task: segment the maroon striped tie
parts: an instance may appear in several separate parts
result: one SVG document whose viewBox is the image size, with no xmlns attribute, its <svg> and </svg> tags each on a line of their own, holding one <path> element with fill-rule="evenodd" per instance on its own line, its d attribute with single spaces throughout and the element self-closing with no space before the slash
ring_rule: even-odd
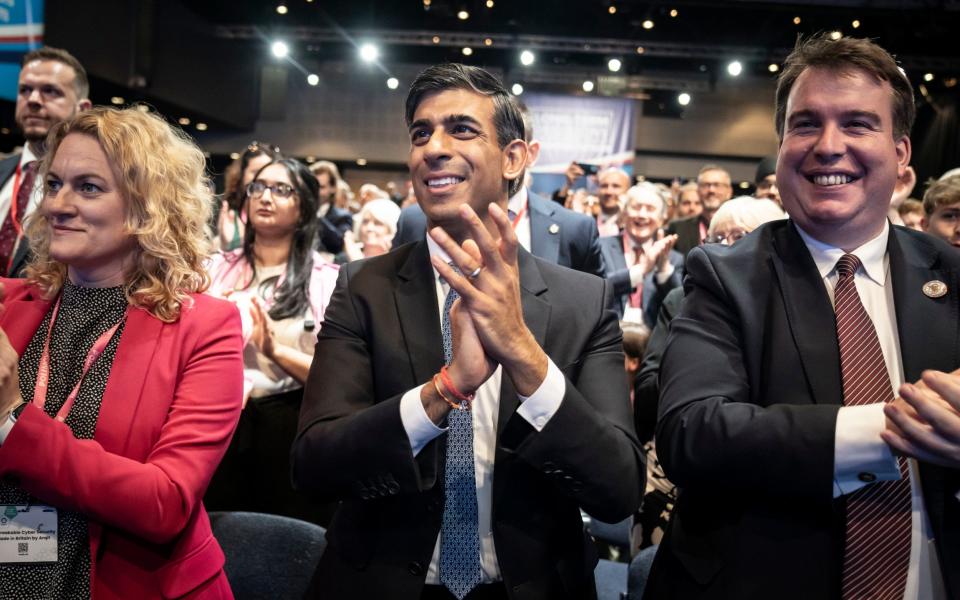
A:
<svg viewBox="0 0 960 600">
<path fill-rule="evenodd" d="M 846 507 L 846 537 L 842 581 L 842 600 L 878 600 L 903 598 L 909 565 L 911 536 L 911 499 L 909 478 L 903 458 L 899 460 L 900 480 L 872 483 L 848 495 Z M 840 355 L 844 405 L 861 405 L 894 400 L 894 396 L 875 328 L 861 302 L 854 283 L 854 275 L 861 265 L 860 260 L 852 254 L 845 254 L 836 265 L 838 280 L 835 291 L 835 306 Z"/>
</svg>

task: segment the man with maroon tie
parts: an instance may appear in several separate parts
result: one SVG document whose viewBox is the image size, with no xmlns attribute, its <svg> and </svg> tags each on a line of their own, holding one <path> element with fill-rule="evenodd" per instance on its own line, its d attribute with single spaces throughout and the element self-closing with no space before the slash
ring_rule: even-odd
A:
<svg viewBox="0 0 960 600">
<path fill-rule="evenodd" d="M 682 490 L 647 585 L 647 598 L 943 599 L 960 597 L 960 451 L 960 382 L 951 372 L 958 368 L 960 256 L 941 241 L 888 223 L 886 213 L 897 177 L 907 169 L 911 153 L 909 134 L 915 111 L 911 85 L 887 52 L 869 40 L 820 36 L 801 42 L 787 60 L 777 88 L 777 128 L 780 140 L 776 179 L 789 220 L 766 223 L 732 247 L 706 246 L 691 251 L 686 262 L 685 302 L 672 327 L 662 364 L 657 449 L 664 471 Z"/>
<path fill-rule="evenodd" d="M 37 169 L 45 153 L 44 144 L 48 131 L 57 124 L 90 107 L 88 78 L 84 69 L 77 59 L 63 49 L 43 47 L 24 55 L 18 81 L 15 120 L 25 139 L 26 143 L 21 154 L 14 155 L 0 161 L 0 222 L 0 276 L 14 277 L 19 275 L 27 262 L 28 248 L 22 234 L 26 218 L 39 203 L 43 183 L 37 177 Z"/>
</svg>

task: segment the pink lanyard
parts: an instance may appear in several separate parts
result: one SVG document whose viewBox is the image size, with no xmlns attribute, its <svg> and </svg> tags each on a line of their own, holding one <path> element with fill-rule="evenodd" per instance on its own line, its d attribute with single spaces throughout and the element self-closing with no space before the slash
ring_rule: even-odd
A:
<svg viewBox="0 0 960 600">
<path fill-rule="evenodd" d="M 81 383 L 92 365 L 103 352 L 118 328 L 122 320 L 98 337 L 84 360 L 82 372 L 79 379 L 55 417 L 57 421 L 64 422 L 76 399 Z M 48 333 L 43 348 L 34 391 L 33 403 L 42 410 L 46 403 L 50 369 L 50 359 L 49 348 L 52 330 L 58 314 L 60 305 L 60 298 L 58 298 L 49 322 Z"/>
</svg>

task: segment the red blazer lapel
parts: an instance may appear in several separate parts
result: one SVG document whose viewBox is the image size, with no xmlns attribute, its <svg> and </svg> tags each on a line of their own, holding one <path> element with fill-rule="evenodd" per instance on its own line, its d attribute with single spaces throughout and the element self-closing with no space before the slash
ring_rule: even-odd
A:
<svg viewBox="0 0 960 600">
<path fill-rule="evenodd" d="M 4 303 L 4 312 L 0 320 L 0 325 L 10 340 L 11 344 L 18 354 L 21 356 L 50 308 L 51 302 L 29 296 L 23 299 Z"/>
<path fill-rule="evenodd" d="M 134 429 L 132 423 L 142 398 L 142 391 L 146 383 L 148 369 L 158 346 L 159 336 L 164 323 L 142 309 L 132 307 L 127 310 L 127 317 L 102 401 L 94 438 L 108 451 L 128 456 L 136 456 L 137 452 L 128 452 L 130 436 Z"/>
</svg>

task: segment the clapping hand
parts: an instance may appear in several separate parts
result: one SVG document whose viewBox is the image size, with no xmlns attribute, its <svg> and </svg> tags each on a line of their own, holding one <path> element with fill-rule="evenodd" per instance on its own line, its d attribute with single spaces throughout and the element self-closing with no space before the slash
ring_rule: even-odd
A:
<svg viewBox="0 0 960 600">
<path fill-rule="evenodd" d="M 460 214 L 472 236 L 461 245 L 440 228 L 435 228 L 429 233 L 460 269 L 459 274 L 437 256 L 432 258 L 434 267 L 460 295 L 460 311 L 465 310 L 471 319 L 480 347 L 488 358 L 487 364 L 501 363 L 520 395 L 530 395 L 539 387 L 546 375 L 548 358 L 524 322 L 520 294 L 517 239 L 505 211 L 497 204 L 489 204 L 488 213 L 499 234 L 499 240 L 495 239 L 484 223 L 468 205 L 460 206 Z M 461 367 L 455 352 L 451 372 Z M 479 374 L 479 369 L 475 368 L 470 371 L 474 380 Z"/>
<path fill-rule="evenodd" d="M 881 433 L 881 438 L 898 453 L 924 461 L 952 468 L 960 468 L 960 369 L 949 374 L 937 371 L 925 371 L 920 381 L 914 384 L 903 384 L 900 389 L 901 396 L 883 408 L 887 419 L 887 429 Z"/>
</svg>

